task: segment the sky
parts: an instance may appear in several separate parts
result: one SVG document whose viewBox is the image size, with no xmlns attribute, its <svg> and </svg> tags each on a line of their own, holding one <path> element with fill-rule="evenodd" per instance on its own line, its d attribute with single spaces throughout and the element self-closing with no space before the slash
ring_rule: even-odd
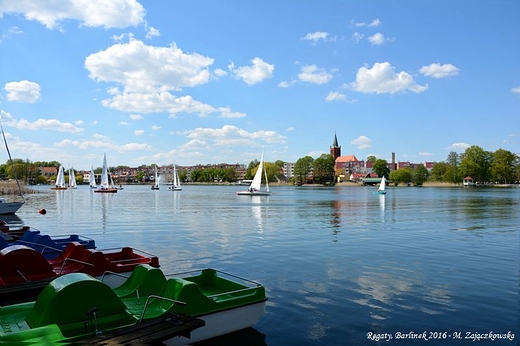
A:
<svg viewBox="0 0 520 346">
<path fill-rule="evenodd" d="M 355 155 L 360 161 L 372 155 L 390 162 L 393 152 L 398 162 L 445 161 L 451 151 L 460 153 L 473 144 L 491 152 L 501 148 L 520 154 L 520 1 L 427 0 L 421 1 L 389 0 L 286 0 L 282 1 L 202 0 L 3 0 L 0 46 L 0 118 L 12 157 L 33 161 L 56 161 L 79 170 L 100 167 L 105 152 L 109 166 L 180 165 L 231 163 L 249 164 L 264 152 L 265 160 L 294 162 L 307 155 L 316 158 L 328 152 L 336 134 L 343 155 Z"/>
</svg>

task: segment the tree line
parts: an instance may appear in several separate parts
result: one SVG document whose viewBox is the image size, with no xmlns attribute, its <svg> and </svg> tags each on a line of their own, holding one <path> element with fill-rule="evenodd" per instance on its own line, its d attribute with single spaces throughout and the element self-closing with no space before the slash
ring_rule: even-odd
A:
<svg viewBox="0 0 520 346">
<path fill-rule="evenodd" d="M 499 149 L 493 152 L 487 151 L 475 145 L 466 149 L 464 153 L 450 152 L 446 160 L 433 165 L 430 172 L 422 164 L 395 170 L 391 170 L 387 161 L 383 159 L 378 159 L 374 156 L 369 156 L 366 161 L 373 162 L 372 169 L 379 177 L 384 176 L 390 180 L 395 185 L 411 183 L 415 185 L 421 185 L 427 181 L 457 183 L 461 183 L 465 176 L 471 176 L 474 181 L 481 183 L 498 183 L 507 184 L 520 182 L 520 156 L 504 149 Z M 323 154 L 315 159 L 310 156 L 305 156 L 297 160 L 294 165 L 294 177 L 289 181 L 299 184 L 314 183 L 327 185 L 335 183 L 335 163 L 333 157 L 329 154 Z M 60 163 L 56 161 L 40 161 L 30 162 L 29 160 L 13 159 L 12 165 L 9 161 L 0 165 L 0 176 L 3 180 L 16 178 L 31 184 L 47 184 L 47 178 L 41 174 L 40 167 L 56 167 L 56 173 Z M 212 167 L 192 170 L 190 182 L 236 182 L 238 176 L 235 168 L 225 168 Z M 278 182 L 286 180 L 283 171 L 284 161 L 278 160 L 274 162 L 264 162 L 268 182 Z M 259 160 L 252 160 L 247 167 L 244 179 L 253 179 L 259 164 Z M 188 172 L 181 169 L 179 173 L 181 181 L 187 182 Z M 139 182 L 144 177 L 147 165 L 142 165 L 143 171 L 137 176 Z M 77 175 L 76 180 L 81 184 L 83 180 L 83 176 Z M 111 170 L 117 169 L 128 168 L 128 166 L 119 166 Z M 100 173 L 102 168 L 96 168 L 95 172 Z"/>
<path fill-rule="evenodd" d="M 501 184 L 510 184 L 520 182 L 520 156 L 504 149 L 499 149 L 493 152 L 485 150 L 478 146 L 474 145 L 466 149 L 464 153 L 459 154 L 453 151 L 449 153 L 446 161 L 439 162 L 433 165 L 430 172 L 424 166 L 420 165 L 414 168 L 404 168 L 395 170 L 391 172 L 380 172 L 387 177 L 396 185 L 403 183 L 412 183 L 415 185 L 422 185 L 425 181 L 456 183 L 461 183 L 464 178 L 469 176 L 476 182 L 484 184 L 488 183 Z M 375 168 L 374 171 L 380 175 Z"/>
</svg>

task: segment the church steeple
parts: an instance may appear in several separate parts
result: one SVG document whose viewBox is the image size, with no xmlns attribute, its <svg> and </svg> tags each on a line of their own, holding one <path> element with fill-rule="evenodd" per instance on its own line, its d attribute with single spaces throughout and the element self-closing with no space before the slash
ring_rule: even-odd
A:
<svg viewBox="0 0 520 346">
<path fill-rule="evenodd" d="M 341 146 L 338 145 L 338 142 L 336 133 L 335 132 L 334 139 L 332 146 L 330 148 L 330 154 L 333 158 L 335 160 L 339 157 L 341 156 Z"/>
</svg>

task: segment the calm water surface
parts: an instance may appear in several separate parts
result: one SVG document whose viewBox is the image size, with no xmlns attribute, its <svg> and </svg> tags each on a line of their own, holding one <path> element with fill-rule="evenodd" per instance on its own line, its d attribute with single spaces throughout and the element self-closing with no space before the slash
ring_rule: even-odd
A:
<svg viewBox="0 0 520 346">
<path fill-rule="evenodd" d="M 224 344 L 273 345 L 421 345 L 427 341 L 397 339 L 398 333 L 427 333 L 427 337 L 444 336 L 445 340 L 429 340 L 430 345 L 456 345 L 472 343 L 516 345 L 520 339 L 518 323 L 519 307 L 520 189 L 406 188 L 390 188 L 386 196 L 373 195 L 373 188 L 357 187 L 318 188 L 274 187 L 270 197 L 235 196 L 239 186 L 188 186 L 182 192 L 172 192 L 163 187 L 158 191 L 152 191 L 149 186 L 127 186 L 116 194 L 95 194 L 87 187 L 64 191 L 52 191 L 47 187 L 37 188 L 43 193 L 26 196 L 27 203 L 10 222 L 22 222 L 51 235 L 76 233 L 95 239 L 98 249 L 127 246 L 157 254 L 166 273 L 209 267 L 233 273 L 260 282 L 266 286 L 269 298 L 265 313 L 253 328 L 219 341 Z M 515 333 L 514 340 L 474 341 L 465 339 L 467 335 L 489 333 Z M 393 338 L 388 342 L 371 340 L 368 336 L 382 336 L 385 332 Z M 46 215 L 37 214 L 42 207 L 48 211 Z"/>
</svg>

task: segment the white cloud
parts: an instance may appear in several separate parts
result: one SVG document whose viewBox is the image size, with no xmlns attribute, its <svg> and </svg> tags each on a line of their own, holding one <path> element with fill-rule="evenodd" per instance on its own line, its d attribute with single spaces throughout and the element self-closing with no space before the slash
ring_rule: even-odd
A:
<svg viewBox="0 0 520 346">
<path fill-rule="evenodd" d="M 367 38 L 372 45 L 381 45 L 385 43 L 386 42 L 392 41 L 393 39 L 384 38 L 386 37 L 381 33 L 377 33 Z"/>
<path fill-rule="evenodd" d="M 135 129 L 134 134 L 139 136 L 144 134 L 145 131 L 143 130 L 136 130 Z"/>
<path fill-rule="evenodd" d="M 123 152 L 139 151 L 148 150 L 152 149 L 153 147 L 148 144 L 144 143 L 128 143 L 117 147 L 119 148 L 118 149 L 118 151 Z"/>
<path fill-rule="evenodd" d="M 253 85 L 272 77 L 274 69 L 274 65 L 265 62 L 260 58 L 256 57 L 251 60 L 252 66 L 244 66 L 236 68 L 235 67 L 233 62 L 230 63 L 229 68 L 231 72 L 235 75 L 237 79 L 242 79 L 245 83 L 249 85 Z"/>
<path fill-rule="evenodd" d="M 434 154 L 429 152 L 419 152 L 418 155 L 421 156 L 426 156 L 431 157 L 429 156 L 434 156 Z"/>
<path fill-rule="evenodd" d="M 122 93 L 114 95 L 112 99 L 107 99 L 102 101 L 103 106 L 110 108 L 128 112 L 151 113 L 168 112 L 172 118 L 175 114 L 183 112 L 188 113 L 198 113 L 200 117 L 205 117 L 216 110 L 213 107 L 195 100 L 190 96 L 185 96 L 177 97 L 167 92 L 160 92 L 158 93 Z"/>
<path fill-rule="evenodd" d="M 454 143 L 448 147 L 448 149 L 459 150 L 461 151 L 466 149 L 470 147 L 471 145 L 468 144 L 463 142 L 457 142 L 459 143 Z"/>
<path fill-rule="evenodd" d="M 23 14 L 26 19 L 36 21 L 50 29 L 58 28 L 61 21 L 73 19 L 80 21 L 82 25 L 89 27 L 122 28 L 139 25 L 143 23 L 145 14 L 145 10 L 143 6 L 135 0 L 119 0 L 115 1 L 97 0 L 48 0 L 44 1 L 38 0 L 5 0 L 3 3 L 3 13 L 16 13 Z"/>
<path fill-rule="evenodd" d="M 260 130 L 255 132 L 249 132 L 232 125 L 225 125 L 221 128 L 197 128 L 193 130 L 182 132 L 178 134 L 184 135 L 191 140 L 195 140 L 199 143 L 206 143 L 210 146 L 232 146 L 237 145 L 260 146 L 262 142 L 272 144 L 280 144 L 285 143 L 285 137 L 273 131 Z"/>
<path fill-rule="evenodd" d="M 302 37 L 301 40 L 306 40 L 311 41 L 314 43 L 316 43 L 321 40 L 326 41 L 328 40 L 329 33 L 317 31 L 318 32 L 308 33 L 307 32 L 306 36 Z"/>
<path fill-rule="evenodd" d="M 301 68 L 301 72 L 298 76 L 299 80 L 316 84 L 326 84 L 332 79 L 332 75 L 328 73 L 325 69 L 319 68 L 314 64 L 312 65 L 306 65 Z"/>
<path fill-rule="evenodd" d="M 214 107 L 195 100 L 190 95 L 176 96 L 169 91 L 180 91 L 186 87 L 193 87 L 207 83 L 210 79 L 210 73 L 208 68 L 215 60 L 198 54 L 186 54 L 174 44 L 168 47 L 157 47 L 145 45 L 142 41 L 131 39 L 127 44 L 116 44 L 103 51 L 92 54 L 86 58 L 85 65 L 90 73 L 90 77 L 99 82 L 111 82 L 121 84 L 123 88 L 109 87 L 106 91 L 112 98 L 103 100 L 102 104 L 107 107 L 128 112 L 148 113 L 157 112 L 168 112 L 172 115 L 180 112 L 195 113 L 205 116 L 215 111 Z"/>
<path fill-rule="evenodd" d="M 155 125 L 150 128 L 155 131 L 162 129 L 161 128 L 163 127 Z"/>
<path fill-rule="evenodd" d="M 359 41 L 361 41 L 364 37 L 364 35 L 358 32 L 354 32 L 352 35 L 352 39 L 355 43 L 359 43 Z"/>
<path fill-rule="evenodd" d="M 139 120 L 143 119 L 142 115 L 138 114 L 131 114 L 130 117 L 132 120 Z"/>
<path fill-rule="evenodd" d="M 375 19 L 367 26 L 372 27 L 378 27 L 381 23 L 382 22 L 378 19 Z"/>
<path fill-rule="evenodd" d="M 43 130 L 47 130 L 70 133 L 78 133 L 83 132 L 84 129 L 76 126 L 74 124 L 67 122 L 62 122 L 56 119 L 39 119 L 33 122 L 30 122 L 24 119 L 18 121 L 14 119 L 10 113 L 0 110 L 0 117 L 4 125 L 18 129 L 25 130 L 32 130 L 36 131 Z"/>
<path fill-rule="evenodd" d="M 338 92 L 332 92 L 332 91 L 326 96 L 325 100 L 329 102 L 332 101 L 343 101 L 347 99 L 345 95 Z"/>
<path fill-rule="evenodd" d="M 282 88 L 286 88 L 289 87 L 289 82 L 285 81 L 283 81 L 279 83 L 278 86 L 278 87 Z"/>
<path fill-rule="evenodd" d="M 364 26 L 373 27 L 378 27 L 381 23 L 382 22 L 378 19 L 374 19 L 373 21 L 368 24 L 365 23 L 367 22 L 355 22 L 351 21 L 352 24 L 353 22 L 353 26 L 358 27 L 366 27 Z"/>
<path fill-rule="evenodd" d="M 33 122 L 30 122 L 24 119 L 19 120 L 14 127 L 25 130 L 49 130 L 61 132 L 78 133 L 84 130 L 70 123 L 66 122 L 62 122 L 57 119 L 41 119 L 41 118 Z"/>
<path fill-rule="evenodd" d="M 248 116 L 244 113 L 238 112 L 232 112 L 229 107 L 222 107 L 217 110 L 219 113 L 220 111 L 220 118 L 242 118 Z"/>
<path fill-rule="evenodd" d="M 442 65 L 438 63 L 433 63 L 428 66 L 424 66 L 419 70 L 421 74 L 435 78 L 439 79 L 451 76 L 455 76 L 459 74 L 459 69 L 451 64 L 446 64 Z"/>
<path fill-rule="evenodd" d="M 363 135 L 362 135 L 357 138 L 352 140 L 351 143 L 352 144 L 356 146 L 357 146 L 358 149 L 366 149 L 371 147 L 372 141 L 371 139 Z"/>
<path fill-rule="evenodd" d="M 287 132 L 291 132 L 295 131 L 295 128 L 291 126 L 292 127 L 287 128 L 286 130 Z"/>
<path fill-rule="evenodd" d="M 227 72 L 219 68 L 218 68 L 213 71 L 213 75 L 218 78 L 222 77 L 228 74 L 227 73 Z"/>
<path fill-rule="evenodd" d="M 40 98 L 40 87 L 38 83 L 32 82 L 27 80 L 23 80 L 18 82 L 10 82 L 5 84 L 4 88 L 7 93 L 7 99 L 10 101 L 15 101 L 27 103 L 33 103 L 37 102 Z"/>
<path fill-rule="evenodd" d="M 215 60 L 196 53 L 186 54 L 173 43 L 170 47 L 157 47 L 145 45 L 142 41 L 132 39 L 127 43 L 115 44 L 105 50 L 89 55 L 85 61 L 85 66 L 89 72 L 89 77 L 99 82 L 114 82 L 122 84 L 126 92 L 144 92 L 157 89 L 164 91 L 179 90 L 184 87 L 192 87 L 209 82 L 210 75 L 208 68 Z"/>
<path fill-rule="evenodd" d="M 511 90 L 511 92 L 518 94 L 520 94 L 520 87 L 513 87 Z"/>
<path fill-rule="evenodd" d="M 146 38 L 150 39 L 156 36 L 160 36 L 160 32 L 159 30 L 155 28 L 150 26 L 151 27 L 147 27 L 148 32 L 147 30 Z"/>
<path fill-rule="evenodd" d="M 355 82 L 350 83 L 350 86 L 355 90 L 364 93 L 390 93 L 392 94 L 409 90 L 418 93 L 424 92 L 427 89 L 428 85 L 422 86 L 417 84 L 411 75 L 403 71 L 396 74 L 395 69 L 391 64 L 387 62 L 375 63 L 372 68 L 362 67 L 358 70 Z"/>
</svg>

